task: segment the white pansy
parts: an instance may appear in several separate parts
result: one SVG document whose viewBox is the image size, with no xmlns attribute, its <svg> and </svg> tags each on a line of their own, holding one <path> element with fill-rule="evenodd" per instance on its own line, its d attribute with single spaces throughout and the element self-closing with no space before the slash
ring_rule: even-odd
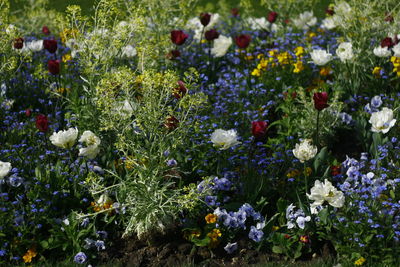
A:
<svg viewBox="0 0 400 267">
<path fill-rule="evenodd" d="M 393 46 L 392 51 L 394 52 L 394 56 L 396 57 L 400 57 L 400 43 L 396 44 L 398 45 Z"/>
<path fill-rule="evenodd" d="M 122 48 L 122 56 L 124 57 L 131 58 L 135 56 L 136 56 L 137 52 L 135 48 L 131 45 L 128 45 Z"/>
<path fill-rule="evenodd" d="M 294 25 L 298 28 L 300 29 L 304 29 L 305 30 L 312 26 L 316 25 L 317 21 L 317 18 L 314 16 L 312 11 L 308 11 L 301 13 L 298 18 L 294 19 L 293 20 Z"/>
<path fill-rule="evenodd" d="M 41 51 L 43 48 L 43 41 L 41 40 L 37 40 L 35 41 L 27 42 L 26 44 L 26 48 L 31 51 L 36 52 Z"/>
<path fill-rule="evenodd" d="M 213 43 L 213 47 L 211 50 L 211 54 L 216 57 L 221 57 L 225 55 L 232 44 L 233 42 L 231 37 L 228 37 L 221 35 L 216 39 L 215 39 Z"/>
<path fill-rule="evenodd" d="M 391 56 L 391 52 L 388 47 L 383 47 L 379 46 L 379 47 L 374 48 L 373 52 L 374 54 L 375 55 L 379 57 L 387 57 Z"/>
<path fill-rule="evenodd" d="M 76 128 L 70 128 L 67 130 L 62 130 L 58 132 L 54 132 L 49 138 L 53 145 L 57 146 L 58 147 L 67 149 L 72 147 L 75 143 L 78 136 L 78 129 Z"/>
<path fill-rule="evenodd" d="M 220 148 L 220 150 L 225 150 L 235 145 L 240 144 L 240 143 L 237 139 L 237 133 L 235 130 L 231 129 L 232 130 L 227 130 L 217 129 L 212 133 L 211 138 L 211 142 L 216 146 Z"/>
<path fill-rule="evenodd" d="M 390 108 L 385 107 L 380 111 L 372 113 L 369 121 L 372 125 L 371 130 L 373 132 L 381 132 L 385 134 L 386 133 L 395 125 L 396 121 L 397 120 L 393 118 L 393 112 Z"/>
<path fill-rule="evenodd" d="M 12 168 L 11 163 L 7 162 L 4 162 L 0 161 L 0 179 L 2 179 L 6 176 L 7 176 L 10 171 Z"/>
<path fill-rule="evenodd" d="M 335 188 L 331 183 L 331 182 L 326 179 L 325 178 L 324 183 L 322 183 L 318 180 L 315 181 L 314 187 L 311 188 L 311 194 L 307 193 L 307 197 L 311 200 L 315 201 L 310 205 L 312 210 L 315 210 L 315 208 L 322 205 L 326 202 L 330 205 L 334 207 L 339 208 L 343 207 L 345 200 L 344 194 L 340 191 Z"/>
<path fill-rule="evenodd" d="M 353 59 L 354 57 L 353 49 L 352 48 L 352 44 L 349 42 L 343 42 L 345 43 L 341 43 L 336 50 L 336 53 L 342 62 L 345 62 Z"/>
<path fill-rule="evenodd" d="M 319 49 L 315 49 L 317 50 L 314 50 L 310 53 L 312 60 L 316 65 L 321 66 L 326 65 L 332 58 L 332 54 L 329 53 L 325 50 Z"/>
<path fill-rule="evenodd" d="M 317 154 L 318 150 L 316 146 L 313 146 L 310 142 L 312 141 L 309 139 L 304 139 L 300 144 L 296 144 L 295 147 L 295 149 L 293 149 L 293 153 L 296 158 L 300 160 L 301 163 L 303 163 L 308 160 L 313 158 Z"/>
</svg>

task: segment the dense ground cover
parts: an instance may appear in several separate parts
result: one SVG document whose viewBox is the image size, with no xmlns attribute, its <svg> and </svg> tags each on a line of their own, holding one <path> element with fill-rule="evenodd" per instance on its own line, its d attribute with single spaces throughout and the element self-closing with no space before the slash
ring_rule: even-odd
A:
<svg viewBox="0 0 400 267">
<path fill-rule="evenodd" d="M 0 262 L 5 265 L 42 264 L 53 262 L 90 265 L 111 264 L 150 266 L 188 264 L 241 265 L 285 260 L 323 264 L 316 258 L 323 257 L 328 266 L 376 265 L 395 266 L 398 259 L 400 231 L 398 114 L 400 65 L 399 4 L 390 0 L 383 5 L 378 1 L 337 1 L 330 3 L 309 0 L 297 1 L 239 1 L 233 7 L 221 1 L 221 14 L 209 10 L 193 13 L 196 8 L 207 6 L 196 1 L 135 1 L 121 0 L 99 1 L 92 10 L 71 4 L 63 11 L 51 8 L 48 1 L 19 1 L 25 7 L 17 11 L 7 0 L 1 0 L 0 33 L 0 163 L 1 193 Z"/>
</svg>

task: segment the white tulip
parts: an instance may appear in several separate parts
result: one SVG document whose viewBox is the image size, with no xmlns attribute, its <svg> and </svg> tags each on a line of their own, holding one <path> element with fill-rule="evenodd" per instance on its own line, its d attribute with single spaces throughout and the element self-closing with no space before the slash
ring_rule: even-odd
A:
<svg viewBox="0 0 400 267">
<path fill-rule="evenodd" d="M 307 193 L 307 197 L 311 200 L 315 201 L 310 205 L 311 209 L 315 211 L 317 206 L 320 206 L 324 204 L 324 202 L 328 202 L 328 204 L 334 207 L 339 208 L 343 207 L 345 200 L 344 194 L 340 191 L 335 188 L 331 183 L 331 182 L 326 179 L 325 179 L 324 183 L 322 183 L 318 180 L 315 181 L 315 184 L 313 188 L 311 188 L 311 194 Z"/>
<path fill-rule="evenodd" d="M 385 107 L 380 111 L 372 113 L 369 121 L 372 125 L 371 131 L 374 132 L 381 132 L 385 134 L 386 133 L 395 125 L 397 119 L 393 119 L 393 112 L 390 108 Z"/>
<path fill-rule="evenodd" d="M 4 162 L 0 161 L 0 179 L 2 179 L 6 176 L 7 176 L 10 171 L 12 168 L 11 163 L 7 162 Z"/>
<path fill-rule="evenodd" d="M 211 50 L 211 54 L 216 57 L 221 57 L 225 55 L 232 44 L 232 38 L 221 35 L 216 39 L 214 41 L 213 47 Z"/>
<path fill-rule="evenodd" d="M 341 43 L 336 50 L 336 53 L 342 62 L 345 62 L 353 59 L 354 57 L 353 49 L 352 48 L 352 44 L 348 42 L 343 42 L 345 43 Z"/>
<path fill-rule="evenodd" d="M 316 65 L 321 66 L 326 65 L 332 58 L 332 54 L 328 53 L 326 50 L 318 49 L 317 50 L 313 50 L 310 54 L 313 61 Z"/>
<path fill-rule="evenodd" d="M 216 146 L 220 148 L 220 150 L 225 150 L 235 145 L 236 145 L 241 143 L 237 140 L 237 133 L 235 130 L 231 129 L 232 130 L 227 130 L 217 129 L 212 133 L 211 138 L 211 142 Z"/>
<path fill-rule="evenodd" d="M 303 163 L 308 160 L 314 158 L 318 151 L 317 147 L 310 144 L 311 140 L 309 139 L 305 139 L 299 144 L 297 144 L 295 145 L 295 149 L 293 149 L 293 153 L 296 158 L 300 160 L 301 163 Z"/>
<path fill-rule="evenodd" d="M 72 147 L 75 143 L 78 136 L 78 129 L 76 128 L 70 128 L 67 130 L 62 130 L 58 132 L 54 132 L 49 138 L 53 145 L 54 145 L 58 147 L 67 149 Z"/>
<path fill-rule="evenodd" d="M 387 48 L 389 47 L 383 47 L 379 46 L 379 47 L 374 48 L 373 52 L 376 56 L 381 57 L 387 57 L 391 56 L 391 51 Z"/>
</svg>

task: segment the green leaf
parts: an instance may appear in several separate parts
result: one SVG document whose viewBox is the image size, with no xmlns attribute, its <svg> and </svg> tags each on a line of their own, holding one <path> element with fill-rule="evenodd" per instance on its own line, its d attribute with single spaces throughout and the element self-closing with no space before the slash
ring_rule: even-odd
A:
<svg viewBox="0 0 400 267">
<path fill-rule="evenodd" d="M 283 249 L 279 246 L 273 246 L 272 249 L 273 252 L 278 254 L 282 254 L 283 253 Z"/>
<path fill-rule="evenodd" d="M 49 248 L 49 243 L 45 240 L 41 241 L 40 243 L 42 247 L 42 248 L 46 249 Z"/>
<path fill-rule="evenodd" d="M 211 241 L 209 237 L 208 236 L 202 239 L 193 238 L 191 241 L 197 246 L 201 247 L 206 246 L 211 242 L 209 241 Z"/>
<path fill-rule="evenodd" d="M 322 210 L 318 213 L 318 215 L 323 223 L 326 224 L 327 224 L 328 218 L 329 213 L 328 208 L 326 208 Z"/>
<path fill-rule="evenodd" d="M 323 162 L 326 160 L 327 156 L 327 147 L 323 147 L 317 155 L 314 160 L 314 162 L 313 164 L 315 173 L 318 173 L 318 171 Z"/>
</svg>

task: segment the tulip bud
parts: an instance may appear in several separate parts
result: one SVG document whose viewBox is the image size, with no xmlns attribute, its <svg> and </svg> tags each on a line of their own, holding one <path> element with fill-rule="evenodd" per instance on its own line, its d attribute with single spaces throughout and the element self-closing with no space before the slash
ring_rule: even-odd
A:
<svg viewBox="0 0 400 267">
<path fill-rule="evenodd" d="M 173 94 L 173 96 L 177 99 L 179 99 L 184 96 L 187 92 L 187 88 L 186 88 L 184 83 L 182 81 L 178 81 L 178 87 L 174 89 Z"/>
<path fill-rule="evenodd" d="M 206 27 L 209 23 L 211 19 L 211 15 L 208 13 L 201 13 L 200 16 L 200 21 L 203 26 Z"/>
<path fill-rule="evenodd" d="M 43 26 L 42 29 L 42 33 L 46 35 L 49 35 L 50 33 L 50 31 L 48 27 L 47 26 Z"/>
<path fill-rule="evenodd" d="M 53 54 L 56 52 L 57 48 L 57 41 L 55 40 L 43 40 L 43 47 L 49 52 Z"/>
<path fill-rule="evenodd" d="M 330 106 L 327 104 L 328 100 L 328 93 L 326 92 L 322 92 L 320 93 L 314 93 L 313 97 L 314 103 L 315 108 L 319 111 L 321 111 L 326 108 Z"/>
<path fill-rule="evenodd" d="M 267 20 L 271 23 L 274 23 L 276 20 L 278 16 L 278 13 L 277 12 L 273 12 L 273 11 L 269 13 L 268 16 Z"/>
<path fill-rule="evenodd" d="M 36 116 L 36 123 L 35 121 L 36 127 L 37 129 L 42 132 L 47 132 L 48 130 L 48 120 L 47 116 L 43 115 L 44 114 L 40 114 Z"/>
<path fill-rule="evenodd" d="M 24 44 L 24 39 L 22 38 L 16 38 L 14 41 L 13 47 L 16 49 L 22 49 Z"/>
<path fill-rule="evenodd" d="M 211 41 L 217 39 L 219 37 L 219 33 L 214 29 L 212 29 L 205 32 L 205 39 L 209 41 Z"/>
<path fill-rule="evenodd" d="M 264 139 L 266 137 L 268 124 L 266 121 L 253 121 L 252 124 L 252 133 L 255 138 L 255 139 L 260 141 Z"/>
</svg>

